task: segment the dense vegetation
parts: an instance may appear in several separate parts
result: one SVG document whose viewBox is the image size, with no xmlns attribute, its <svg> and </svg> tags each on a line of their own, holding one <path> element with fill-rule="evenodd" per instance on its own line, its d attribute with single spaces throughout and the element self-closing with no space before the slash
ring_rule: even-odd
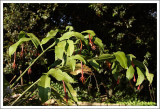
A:
<svg viewBox="0 0 160 109">
<path fill-rule="evenodd" d="M 156 98 L 157 80 L 156 76 L 157 72 L 157 31 L 156 4 L 14 4 L 10 4 L 4 4 L 3 10 L 4 18 L 3 24 L 4 36 L 4 59 L 3 63 L 4 77 L 4 85 L 8 86 L 8 81 L 12 90 L 12 92 L 8 87 L 7 90 L 4 94 L 4 105 L 45 105 L 44 102 L 49 99 L 54 99 L 54 105 L 70 105 L 79 101 L 101 102 L 114 103 L 128 101 L 144 101 L 149 102 L 151 101 L 156 102 Z M 15 102 L 14 95 L 21 94 L 31 85 L 35 85 L 26 91 L 22 97 Z M 73 74 L 82 66 L 87 73 L 81 74 Z M 67 79 L 62 78 L 50 73 L 51 72 L 55 72 L 62 73 Z M 15 44 L 16 42 L 16 49 L 8 50 Z M 42 87 L 49 87 L 52 93 L 47 89 Z M 66 85 L 68 94 L 64 90 Z M 48 86 L 43 86 L 46 81 Z M 69 75 L 71 71 L 73 75 Z M 23 77 L 19 77 L 22 73 Z M 71 99 L 67 99 L 68 95 Z M 117 58 L 122 56 L 122 59 Z M 138 75 L 145 75 L 145 77 Z M 151 103 L 150 104 L 155 105 L 155 103 Z"/>
</svg>

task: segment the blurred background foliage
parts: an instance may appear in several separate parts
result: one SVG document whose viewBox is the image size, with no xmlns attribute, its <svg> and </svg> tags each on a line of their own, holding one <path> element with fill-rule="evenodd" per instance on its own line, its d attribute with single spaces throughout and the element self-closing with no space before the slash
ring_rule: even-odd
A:
<svg viewBox="0 0 160 109">
<path fill-rule="evenodd" d="M 8 48 L 18 40 L 18 35 L 21 30 L 32 33 L 36 35 L 40 40 L 45 37 L 48 32 L 52 29 L 57 29 L 55 28 L 64 29 L 68 25 L 74 26 L 75 31 L 80 32 L 84 30 L 93 30 L 96 34 L 102 40 L 105 45 L 105 49 L 110 53 L 121 50 L 128 54 L 134 54 L 137 59 L 145 63 L 148 67 L 151 73 L 155 75 L 153 83 L 153 89 L 156 97 L 157 79 L 157 19 L 157 5 L 153 3 L 147 4 L 128 4 L 96 3 L 84 4 L 72 3 L 68 4 L 64 3 L 55 4 L 47 3 L 49 4 L 31 3 L 3 3 L 3 34 L 4 32 L 3 41 L 3 70 L 4 76 L 9 82 L 13 77 L 15 75 L 19 75 L 21 70 L 22 72 L 25 69 L 41 51 L 41 49 L 35 49 L 29 41 L 24 44 L 24 55 L 22 60 L 20 56 L 22 46 L 18 48 L 17 53 L 16 62 L 17 68 L 15 69 L 12 68 L 13 59 L 14 55 L 10 58 L 8 54 Z M 114 81 L 112 75 L 109 73 L 100 73 L 105 72 L 106 68 L 101 69 L 98 76 L 96 75 L 98 82 L 100 79 L 99 86 L 102 90 L 100 95 L 108 93 L 110 102 L 115 101 L 121 96 L 121 99 L 125 97 L 124 94 L 132 95 L 134 98 L 139 96 L 148 101 L 151 99 L 149 95 L 148 86 L 143 88 L 139 93 L 133 94 L 134 90 L 132 89 L 128 90 L 129 85 L 122 85 L 116 86 L 116 81 Z M 24 74 L 24 83 L 28 83 L 30 81 L 34 81 L 41 76 L 41 74 L 47 71 L 47 66 L 54 62 L 54 55 L 52 55 L 53 51 L 50 51 L 45 55 L 37 62 L 32 67 L 32 74 Z M 86 99 L 86 97 L 90 88 L 86 89 L 80 89 L 77 85 L 76 87 L 79 94 L 79 100 L 91 100 L 94 94 Z M 83 90 L 85 92 L 82 94 Z M 105 86 L 103 85 L 105 82 Z M 112 93 L 112 91 L 116 91 Z"/>
</svg>

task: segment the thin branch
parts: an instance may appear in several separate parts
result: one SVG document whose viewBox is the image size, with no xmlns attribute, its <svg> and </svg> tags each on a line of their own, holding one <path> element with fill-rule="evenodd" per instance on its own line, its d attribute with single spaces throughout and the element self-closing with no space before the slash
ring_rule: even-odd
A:
<svg viewBox="0 0 160 109">
<path fill-rule="evenodd" d="M 27 91 L 40 81 L 40 78 L 30 86 L 17 98 L 11 105 L 12 106 L 24 95 Z"/>
</svg>

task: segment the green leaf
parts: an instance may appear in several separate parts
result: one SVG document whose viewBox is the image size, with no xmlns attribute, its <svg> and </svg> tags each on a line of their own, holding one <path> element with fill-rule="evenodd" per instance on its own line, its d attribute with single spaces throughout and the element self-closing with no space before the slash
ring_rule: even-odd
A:
<svg viewBox="0 0 160 109">
<path fill-rule="evenodd" d="M 65 72 L 63 72 L 59 69 L 51 69 L 46 73 L 50 75 L 59 81 L 60 81 L 64 80 L 65 82 L 74 83 L 75 83 L 75 82 L 72 77 L 71 77 Z"/>
<path fill-rule="evenodd" d="M 98 57 L 100 60 L 105 60 L 110 59 L 115 57 L 111 54 L 103 54 Z"/>
<path fill-rule="evenodd" d="M 132 61 L 133 58 L 137 58 L 132 54 L 128 54 L 126 55 L 130 57 L 128 58 Z"/>
<path fill-rule="evenodd" d="M 127 59 L 124 52 L 119 51 L 115 53 L 114 54 L 117 60 L 123 68 L 127 69 L 128 68 L 127 63 Z"/>
<path fill-rule="evenodd" d="M 85 64 L 86 64 L 86 62 L 84 58 L 82 57 L 83 56 L 78 54 L 74 56 L 71 56 L 71 58 L 80 60 L 81 61 Z"/>
<path fill-rule="evenodd" d="M 62 60 L 55 60 L 53 64 L 52 64 L 47 68 L 49 69 L 61 64 L 62 62 Z"/>
<path fill-rule="evenodd" d="M 126 77 L 129 79 L 127 80 L 131 80 L 133 78 L 135 70 L 134 69 L 132 65 L 129 65 L 131 66 L 127 69 L 126 73 Z"/>
<path fill-rule="evenodd" d="M 96 35 L 94 31 L 92 30 L 87 30 L 85 31 L 80 32 L 83 33 L 87 33 L 91 35 L 93 37 Z"/>
<path fill-rule="evenodd" d="M 74 35 L 72 36 L 74 36 L 81 40 L 84 40 L 84 36 L 80 33 L 78 32 L 74 32 Z"/>
<path fill-rule="evenodd" d="M 40 45 L 40 42 L 38 38 L 32 33 L 27 33 L 27 35 L 31 38 L 32 42 L 36 48 Z"/>
<path fill-rule="evenodd" d="M 74 30 L 73 26 L 66 26 L 66 32 L 69 28 L 69 31 L 73 31 Z"/>
<path fill-rule="evenodd" d="M 70 84 L 66 82 L 65 83 L 67 87 L 68 92 L 69 92 L 73 99 L 77 104 L 78 101 L 77 96 L 77 92 L 75 91 L 71 85 L 72 84 Z"/>
<path fill-rule="evenodd" d="M 144 80 L 145 77 L 144 76 L 141 69 L 137 67 L 136 66 L 138 77 L 137 81 L 136 86 L 140 85 Z"/>
<path fill-rule="evenodd" d="M 18 38 L 19 39 L 20 39 L 26 36 L 26 33 L 24 31 L 20 31 Z"/>
<path fill-rule="evenodd" d="M 42 102 L 46 102 L 50 97 L 51 92 L 50 83 L 51 78 L 49 77 L 47 76 L 49 75 L 42 75 L 39 82 L 38 82 L 39 96 L 40 97 Z"/>
<path fill-rule="evenodd" d="M 100 47 L 103 51 L 104 47 L 104 44 L 103 44 L 101 39 L 97 37 L 96 36 L 94 43 L 99 46 L 99 49 Z"/>
<path fill-rule="evenodd" d="M 50 39 L 55 38 L 53 37 L 57 34 L 58 30 L 57 28 L 56 30 L 52 30 L 49 32 L 48 32 L 46 37 L 42 39 L 41 44 L 42 45 L 47 43 Z"/>
<path fill-rule="evenodd" d="M 56 35 L 58 31 L 58 29 L 54 30 L 50 30 L 50 32 L 48 32 L 46 37 L 52 37 L 56 36 Z"/>
<path fill-rule="evenodd" d="M 153 80 L 154 74 L 149 73 L 149 72 L 148 68 L 144 65 L 146 70 L 145 72 L 147 79 L 148 80 L 151 85 Z"/>
<path fill-rule="evenodd" d="M 10 58 L 11 56 L 16 50 L 19 45 L 24 42 L 27 41 L 31 40 L 31 38 L 26 38 L 24 37 L 22 38 L 17 42 L 9 47 L 9 54 Z"/>
<path fill-rule="evenodd" d="M 58 57 L 59 59 L 63 59 L 63 56 L 66 44 L 66 41 L 62 41 L 58 43 L 56 47 L 55 45 L 55 58 L 57 61 Z"/>
<path fill-rule="evenodd" d="M 84 36 L 80 33 L 79 32 L 75 32 L 71 31 L 73 32 L 68 32 L 64 33 L 60 39 L 59 40 L 61 41 L 67 39 L 68 39 L 73 36 L 77 37 L 79 39 L 84 40 Z"/>
<path fill-rule="evenodd" d="M 91 60 L 90 62 L 89 60 L 90 65 L 96 70 L 99 71 L 99 65 L 95 60 Z"/>
<path fill-rule="evenodd" d="M 68 45 L 69 43 L 67 51 L 67 55 L 70 56 L 73 54 L 74 50 L 74 44 L 72 40 L 67 40 Z"/>
<path fill-rule="evenodd" d="M 67 39 L 68 39 L 73 36 L 74 32 L 67 32 L 63 34 L 62 37 L 61 36 L 59 40 L 61 41 Z"/>
<path fill-rule="evenodd" d="M 112 69 L 112 73 L 116 81 L 118 78 L 118 74 L 119 76 L 118 71 L 118 64 L 117 66 L 116 62 L 113 62 L 111 69 Z"/>
<path fill-rule="evenodd" d="M 68 57 L 66 65 L 70 65 L 69 66 L 72 70 L 73 72 L 75 70 L 76 62 L 76 60 L 72 59 L 74 58 Z"/>
<path fill-rule="evenodd" d="M 142 69 L 145 69 L 145 67 L 143 63 L 139 61 L 134 59 L 133 62 L 134 65 Z"/>
</svg>

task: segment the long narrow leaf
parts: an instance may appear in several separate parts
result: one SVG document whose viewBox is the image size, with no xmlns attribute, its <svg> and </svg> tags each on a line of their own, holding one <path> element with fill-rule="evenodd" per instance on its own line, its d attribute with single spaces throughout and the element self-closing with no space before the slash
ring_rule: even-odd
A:
<svg viewBox="0 0 160 109">
<path fill-rule="evenodd" d="M 74 83 L 75 83 L 74 79 L 65 72 L 63 72 L 59 69 L 51 69 L 46 73 L 50 75 L 59 81 L 60 81 L 64 80 L 65 82 Z"/>
<path fill-rule="evenodd" d="M 11 56 L 16 50 L 19 45 L 24 42 L 27 41 L 31 40 L 31 38 L 26 38 L 24 37 L 22 38 L 17 42 L 9 47 L 9 54 L 10 58 Z"/>
</svg>

